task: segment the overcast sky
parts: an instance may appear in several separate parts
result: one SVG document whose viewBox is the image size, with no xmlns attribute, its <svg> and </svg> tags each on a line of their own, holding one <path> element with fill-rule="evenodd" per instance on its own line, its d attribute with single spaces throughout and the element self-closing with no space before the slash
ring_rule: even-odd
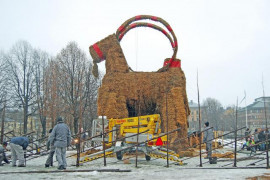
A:
<svg viewBox="0 0 270 180">
<path fill-rule="evenodd" d="M 270 0 L 166 0 L 139 0 L 135 1 L 121 0 L 49 0 L 45 1 L 29 0 L 0 0 L 0 49 L 7 51 L 19 40 L 27 40 L 34 48 L 40 48 L 54 56 L 71 41 L 76 41 L 81 49 L 90 57 L 88 50 L 89 46 L 111 34 L 115 33 L 118 27 L 126 20 L 134 16 L 143 14 L 161 17 L 171 25 L 178 39 L 179 48 L 177 56 L 182 60 L 182 68 L 186 75 L 188 99 L 197 101 L 196 73 L 198 69 L 201 101 L 208 97 L 217 98 L 224 106 L 235 104 L 237 97 L 241 100 L 244 96 L 244 90 L 247 95 L 247 104 L 252 103 L 256 97 L 262 97 L 262 75 L 264 79 L 265 95 L 270 96 L 270 52 L 269 48 L 270 36 Z M 156 71 L 161 67 L 165 58 L 171 57 L 173 52 L 169 42 L 163 34 L 155 30 L 147 28 L 138 28 L 130 31 L 123 38 L 121 44 L 129 65 L 135 70 L 142 71 Z M 104 62 L 98 65 L 104 70 Z M 245 106 L 244 102 L 239 106 Z"/>
</svg>

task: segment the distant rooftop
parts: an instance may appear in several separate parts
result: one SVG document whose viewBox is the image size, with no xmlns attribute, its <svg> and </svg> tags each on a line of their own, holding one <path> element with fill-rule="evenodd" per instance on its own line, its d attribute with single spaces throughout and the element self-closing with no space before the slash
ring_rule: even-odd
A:
<svg viewBox="0 0 270 180">
<path fill-rule="evenodd" d="M 269 96 L 267 97 L 260 97 L 255 99 L 255 102 L 264 102 L 264 101 L 268 103 L 270 102 L 270 97 Z"/>
<path fill-rule="evenodd" d="M 198 104 L 194 102 L 192 101 L 194 100 L 190 100 L 189 103 L 189 107 L 192 108 L 198 108 Z"/>
<path fill-rule="evenodd" d="M 256 110 L 256 108 L 259 109 L 264 108 L 264 100 L 265 102 L 266 107 L 269 107 L 270 105 L 270 98 L 269 96 L 267 97 L 262 97 L 256 98 L 254 102 L 252 104 L 248 105 L 247 104 L 247 109 L 255 108 Z M 244 108 L 241 109 L 244 110 Z"/>
</svg>

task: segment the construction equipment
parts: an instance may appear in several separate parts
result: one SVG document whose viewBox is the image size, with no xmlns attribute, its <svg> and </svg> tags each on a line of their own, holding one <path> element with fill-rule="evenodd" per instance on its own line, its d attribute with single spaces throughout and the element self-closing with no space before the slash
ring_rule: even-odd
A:
<svg viewBox="0 0 270 180">
<path fill-rule="evenodd" d="M 142 116 L 119 119 L 105 119 L 105 132 L 107 132 L 108 137 L 105 138 L 104 137 L 107 149 L 105 151 L 106 156 L 115 153 L 118 160 L 122 160 L 124 153 L 135 153 L 136 151 L 143 152 L 147 161 L 151 160 L 151 157 L 159 158 L 163 159 L 167 157 L 166 149 L 162 147 L 168 144 L 167 135 L 161 132 L 160 126 L 161 122 L 160 115 L 158 114 L 151 115 Z M 102 138 L 103 133 L 101 127 L 101 118 L 93 120 L 92 132 L 92 136 L 101 135 L 99 138 L 92 138 L 93 144 L 101 144 Z M 91 154 L 89 154 L 81 158 L 81 163 L 91 161 L 100 158 L 104 156 L 103 152 L 102 150 Z M 169 149 L 169 159 L 178 163 L 182 165 L 182 160 L 179 160 L 179 155 Z"/>
<path fill-rule="evenodd" d="M 109 131 L 114 129 L 119 128 L 119 134 L 120 138 L 124 136 L 124 140 L 120 141 L 116 141 L 114 148 L 117 156 L 117 159 L 121 160 L 123 156 L 127 151 L 119 151 L 127 147 L 132 146 L 137 143 L 137 134 L 138 132 L 138 143 L 145 142 L 143 141 L 149 140 L 149 143 L 138 146 L 138 151 L 145 153 L 146 160 L 150 160 L 152 158 L 148 155 L 158 146 L 163 146 L 167 144 L 167 137 L 166 135 L 152 141 L 150 140 L 156 137 L 161 135 L 161 131 L 160 126 L 161 122 L 159 114 L 150 115 L 135 117 L 120 119 L 109 119 Z M 113 143 L 116 139 L 116 134 L 114 130 L 113 132 L 109 133 L 109 137 L 108 144 L 113 146 Z M 135 152 L 137 147 L 128 149 L 128 153 Z"/>
<path fill-rule="evenodd" d="M 92 146 L 96 147 L 97 146 L 102 145 L 103 128 L 102 127 L 102 119 L 101 117 L 97 119 L 94 119 L 92 122 L 92 126 L 91 137 L 95 137 L 91 139 L 91 142 Z M 104 122 L 104 127 L 108 127 L 108 119 L 107 121 L 105 116 L 104 118 L 105 119 Z M 108 140 L 107 136 L 106 138 L 105 136 L 105 142 L 109 141 Z M 99 135 L 101 136 L 98 136 Z"/>
</svg>

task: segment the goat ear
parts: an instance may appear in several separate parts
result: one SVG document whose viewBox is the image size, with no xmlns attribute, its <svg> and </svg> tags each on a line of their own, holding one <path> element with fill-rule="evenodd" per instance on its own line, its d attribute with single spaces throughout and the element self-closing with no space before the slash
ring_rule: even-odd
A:
<svg viewBox="0 0 270 180">
<path fill-rule="evenodd" d="M 98 71 L 98 67 L 97 63 L 94 62 L 93 65 L 92 74 L 93 74 L 95 78 L 97 78 L 99 74 Z"/>
</svg>

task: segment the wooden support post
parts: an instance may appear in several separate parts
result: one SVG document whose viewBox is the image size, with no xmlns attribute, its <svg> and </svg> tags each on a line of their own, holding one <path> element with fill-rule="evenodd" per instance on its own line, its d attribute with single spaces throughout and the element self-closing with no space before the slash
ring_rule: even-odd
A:
<svg viewBox="0 0 270 180">
<path fill-rule="evenodd" d="M 265 118 L 266 130 L 266 134 L 265 132 L 266 136 L 266 168 L 269 169 L 269 151 L 268 153 L 269 149 L 269 144 L 268 140 L 269 136 L 268 124 L 267 119 L 267 114 L 265 100 L 265 94 L 264 89 L 263 78 L 262 80 L 263 95 L 264 103 L 264 112 Z"/>
<path fill-rule="evenodd" d="M 136 153 L 136 161 L 135 166 L 137 169 L 138 165 L 137 167 L 138 158 L 138 154 L 139 140 L 139 134 L 140 122 L 139 124 L 140 120 L 140 116 L 138 116 L 138 122 L 137 127 L 138 125 L 137 130 L 137 140 Z"/>
<path fill-rule="evenodd" d="M 137 132 L 137 139 L 136 154 L 136 161 L 135 165 L 136 164 L 135 166 L 137 169 L 138 165 L 137 167 L 138 161 L 138 154 L 139 140 L 139 134 L 140 130 L 139 132 L 140 128 L 140 114 L 141 116 L 140 107 L 140 91 L 138 91 L 139 98 L 138 99 L 138 117 Z"/>
<path fill-rule="evenodd" d="M 168 91 L 166 91 L 166 124 L 167 128 L 166 126 L 167 140 L 167 147 L 166 145 L 167 151 L 167 166 L 166 166 L 168 169 L 169 165 L 169 160 L 168 149 L 169 141 L 168 126 L 168 96 L 167 98 L 168 94 Z"/>
<path fill-rule="evenodd" d="M 201 123 L 201 118 L 200 114 L 201 116 L 200 103 L 200 96 L 199 92 L 198 77 L 198 69 L 197 72 L 197 86 L 198 100 L 199 114 L 199 129 L 200 137 L 198 136 L 199 137 L 199 141 L 200 145 L 199 144 L 200 152 L 200 165 L 198 166 L 202 167 L 202 154 L 201 150 L 202 152 L 202 146 L 201 148 L 202 142 L 202 138 Z"/>
<path fill-rule="evenodd" d="M 105 141 L 104 137 L 105 133 L 104 126 L 104 117 L 102 114 L 102 128 L 103 136 L 102 134 L 103 144 L 103 150 L 104 162 L 104 166 L 106 166 L 106 161 L 105 148 Z"/>
<path fill-rule="evenodd" d="M 238 104 L 238 98 L 237 96 L 236 110 L 236 116 L 235 121 L 236 119 L 235 124 L 235 143 L 234 158 L 234 163 L 233 167 L 237 167 L 237 162 L 236 158 L 237 160 L 236 154 L 237 156 L 237 118 Z"/>
<path fill-rule="evenodd" d="M 80 135 L 81 137 L 80 131 L 80 129 L 77 137 L 78 143 L 76 144 L 77 148 L 76 147 L 77 151 L 77 155 L 76 166 L 77 167 L 81 166 L 79 165 L 80 157 L 80 146 L 81 140 Z"/>
</svg>

